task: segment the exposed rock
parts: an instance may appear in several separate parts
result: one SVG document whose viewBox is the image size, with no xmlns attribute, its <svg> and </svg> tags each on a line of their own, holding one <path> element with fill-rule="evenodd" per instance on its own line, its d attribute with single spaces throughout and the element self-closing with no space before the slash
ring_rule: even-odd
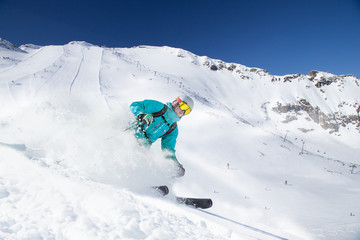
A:
<svg viewBox="0 0 360 240">
<path fill-rule="evenodd" d="M 312 131 L 314 131 L 314 129 L 307 129 L 303 128 L 299 128 L 297 129 L 305 133 Z"/>
<path fill-rule="evenodd" d="M 285 76 L 284 78 L 284 82 L 292 82 L 292 80 L 300 77 L 301 75 L 302 74 L 297 74 L 295 75 Z"/>
<path fill-rule="evenodd" d="M 313 81 L 319 72 L 317 71 L 312 71 L 308 73 L 309 79 L 311 81 Z"/>
<path fill-rule="evenodd" d="M 293 116 L 287 115 L 286 118 L 287 119 L 282 122 L 284 123 L 288 123 L 299 119 L 295 116 Z"/>
<path fill-rule="evenodd" d="M 219 68 L 215 65 L 211 65 L 210 69 L 214 71 L 217 71 L 218 69 Z"/>
<path fill-rule="evenodd" d="M 26 52 L 22 50 L 13 44 L 4 39 L 0 38 L 0 47 L 2 47 L 10 50 L 20 52 L 24 52 L 24 53 Z"/>
</svg>

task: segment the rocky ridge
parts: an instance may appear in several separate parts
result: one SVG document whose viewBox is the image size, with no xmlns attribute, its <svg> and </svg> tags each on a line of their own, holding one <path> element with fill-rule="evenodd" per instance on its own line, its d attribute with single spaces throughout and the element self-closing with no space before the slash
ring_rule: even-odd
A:
<svg viewBox="0 0 360 240">
<path fill-rule="evenodd" d="M 283 123 L 287 123 L 298 120 L 298 115 L 305 114 L 307 115 L 306 119 L 320 125 L 324 129 L 329 131 L 329 133 L 337 133 L 341 127 L 345 128 L 352 124 L 360 134 L 360 103 L 355 99 L 341 101 L 338 103 L 337 110 L 329 113 L 317 105 L 312 103 L 312 99 L 307 99 L 296 97 L 300 99 L 296 103 L 290 102 L 276 102 L 276 104 L 272 106 L 271 110 L 285 117 Z M 217 71 L 226 70 L 238 74 L 241 79 L 251 80 L 255 80 L 253 76 L 248 73 L 252 73 L 256 75 L 261 79 L 270 79 L 271 82 L 281 82 L 285 84 L 290 84 L 293 82 L 306 82 L 307 87 L 308 89 L 310 84 L 316 87 L 325 102 L 332 97 L 327 94 L 328 87 L 334 87 L 338 92 L 342 92 L 344 88 L 349 88 L 345 85 L 350 82 L 355 87 L 360 88 L 360 81 L 355 75 L 336 75 L 319 71 L 310 71 L 307 75 L 299 74 L 295 74 L 283 76 L 276 76 L 272 75 L 266 70 L 258 68 L 251 68 L 238 64 L 230 63 L 226 63 L 220 60 L 215 60 L 208 58 L 203 63 L 203 65 L 213 71 Z M 298 128 L 303 132 L 312 131 L 306 129 Z M 348 110 L 343 111 L 344 107 Z"/>
</svg>

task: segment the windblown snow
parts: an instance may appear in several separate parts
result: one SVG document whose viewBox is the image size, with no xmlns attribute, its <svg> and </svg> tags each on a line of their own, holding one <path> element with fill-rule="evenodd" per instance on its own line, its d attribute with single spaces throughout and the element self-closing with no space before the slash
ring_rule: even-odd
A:
<svg viewBox="0 0 360 240">
<path fill-rule="evenodd" d="M 305 75 L 274 76 L 264 70 L 198 56 L 184 50 L 167 47 L 142 46 L 131 48 L 108 48 L 95 46 L 85 42 L 72 42 L 63 46 L 45 46 L 25 45 L 18 48 L 0 38 L 0 239 L 233 239 L 340 239 L 353 240 L 360 239 L 360 116 L 359 79 L 351 75 L 341 76 L 315 71 Z M 128 106 L 134 101 L 149 99 L 168 102 L 184 92 L 195 99 L 194 111 L 179 122 L 179 133 L 176 155 L 186 170 L 185 177 L 173 180 L 174 164 L 163 156 L 158 142 L 150 148 L 140 147 L 130 130 L 126 132 L 127 124 L 133 120 Z M 213 207 L 204 211 L 177 204 L 173 196 L 208 197 L 213 199 Z M 158 196 L 151 190 L 151 186 L 167 184 L 171 193 L 165 197 Z"/>
</svg>

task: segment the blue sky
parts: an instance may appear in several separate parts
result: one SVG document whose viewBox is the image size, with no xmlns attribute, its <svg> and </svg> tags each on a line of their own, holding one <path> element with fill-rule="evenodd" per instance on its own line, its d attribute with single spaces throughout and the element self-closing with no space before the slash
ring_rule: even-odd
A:
<svg viewBox="0 0 360 240">
<path fill-rule="evenodd" d="M 83 41 L 102 46 L 115 47 L 130 47 L 140 45 L 167 46 L 181 48 L 202 56 L 207 56 L 227 62 L 239 63 L 251 67 L 258 67 L 268 70 L 271 74 L 280 75 L 300 73 L 306 74 L 312 70 L 326 71 L 336 74 L 353 74 L 360 78 L 360 0 L 257 0 L 239 1 L 225 0 L 126 0 L 92 0 L 64 0 L 60 1 L 50 0 L 20 1 L 14 0 L 0 0 L 0 37 L 18 45 L 29 43 L 41 45 L 62 45 L 74 40 Z"/>
</svg>

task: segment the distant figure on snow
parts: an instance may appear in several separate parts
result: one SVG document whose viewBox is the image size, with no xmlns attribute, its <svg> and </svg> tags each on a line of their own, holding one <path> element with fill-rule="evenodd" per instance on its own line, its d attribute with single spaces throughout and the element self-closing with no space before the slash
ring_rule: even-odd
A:
<svg viewBox="0 0 360 240">
<path fill-rule="evenodd" d="M 177 122 L 184 116 L 189 114 L 192 110 L 194 106 L 193 100 L 189 96 L 185 95 L 176 98 L 173 102 L 169 102 L 165 104 L 154 100 L 146 100 L 137 102 L 133 102 L 130 106 L 130 109 L 136 118 L 136 122 L 135 135 L 144 145 L 149 146 L 161 137 L 161 148 L 168 153 L 167 158 L 172 159 L 177 165 L 177 177 L 181 177 L 185 175 L 185 170 L 182 164 L 180 164 L 175 155 L 175 148 L 178 132 Z"/>
</svg>

